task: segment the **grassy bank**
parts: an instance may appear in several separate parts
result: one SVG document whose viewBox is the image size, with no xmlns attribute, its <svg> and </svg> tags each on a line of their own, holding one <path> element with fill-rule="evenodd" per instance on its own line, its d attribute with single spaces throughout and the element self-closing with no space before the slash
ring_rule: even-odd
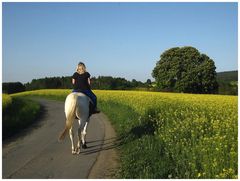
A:
<svg viewBox="0 0 240 181">
<path fill-rule="evenodd" d="M 95 91 L 98 97 L 99 105 L 100 109 L 109 117 L 122 141 L 121 152 L 121 167 L 118 174 L 119 178 L 236 178 L 238 174 L 238 157 L 237 144 L 238 126 L 238 108 L 237 96 L 205 95 L 182 94 L 150 92 L 128 91 Z M 26 92 L 14 96 L 31 95 L 42 96 L 59 100 L 64 100 L 70 90 L 42 90 L 40 91 Z"/>
<path fill-rule="evenodd" d="M 7 109 L 7 107 L 9 107 L 12 103 L 12 99 L 10 95 L 6 94 L 2 94 L 2 107 L 3 111 Z"/>
<path fill-rule="evenodd" d="M 3 107 L 2 123 L 2 127 L 3 133 L 2 132 L 3 139 L 5 139 L 21 131 L 25 128 L 32 124 L 36 119 L 39 114 L 40 110 L 40 105 L 37 103 L 33 101 L 26 99 L 22 98 L 18 98 L 7 95 L 3 95 L 2 103 Z"/>
<path fill-rule="evenodd" d="M 119 134 L 125 137 L 121 157 L 122 166 L 120 172 L 120 178 L 236 178 L 238 169 L 237 140 L 238 130 L 237 97 L 231 96 L 198 95 L 186 94 L 153 93 L 141 92 L 126 92 L 116 91 L 114 92 L 99 92 L 100 102 L 102 101 L 101 108 L 113 122 Z"/>
</svg>

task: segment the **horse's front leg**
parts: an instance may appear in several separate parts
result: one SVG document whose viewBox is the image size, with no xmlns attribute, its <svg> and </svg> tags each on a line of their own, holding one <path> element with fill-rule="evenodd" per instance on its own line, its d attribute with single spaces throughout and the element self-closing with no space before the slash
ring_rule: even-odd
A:
<svg viewBox="0 0 240 181">
<path fill-rule="evenodd" d="M 76 153 L 74 143 L 74 134 L 72 128 L 72 126 L 69 131 L 70 141 L 71 139 L 72 150 L 72 154 L 75 154 Z"/>
</svg>

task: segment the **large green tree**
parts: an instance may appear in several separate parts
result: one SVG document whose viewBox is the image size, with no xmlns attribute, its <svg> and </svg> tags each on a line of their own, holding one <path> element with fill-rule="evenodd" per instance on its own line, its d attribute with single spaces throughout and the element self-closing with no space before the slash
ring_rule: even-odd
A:
<svg viewBox="0 0 240 181">
<path fill-rule="evenodd" d="M 152 76 L 156 79 L 157 87 L 161 90 L 190 93 L 218 93 L 218 84 L 216 78 L 216 68 L 213 60 L 206 55 L 199 52 L 196 48 L 192 47 L 184 47 L 180 48 L 176 47 L 165 51 L 160 57 L 160 60 L 156 63 L 156 67 L 153 69 Z"/>
</svg>

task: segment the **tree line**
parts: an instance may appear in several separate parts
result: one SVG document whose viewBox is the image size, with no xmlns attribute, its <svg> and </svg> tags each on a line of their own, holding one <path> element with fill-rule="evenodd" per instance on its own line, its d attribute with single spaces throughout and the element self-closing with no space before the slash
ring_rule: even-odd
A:
<svg viewBox="0 0 240 181">
<path fill-rule="evenodd" d="M 42 89 L 73 89 L 72 81 L 71 80 L 71 76 L 67 76 L 65 77 L 49 77 L 37 79 L 33 79 L 31 82 L 24 84 L 17 82 L 3 83 L 3 93 L 7 93 L 9 94 L 18 92 Z M 135 90 L 139 89 L 144 90 L 151 90 L 152 88 L 152 83 L 150 79 L 149 79 L 144 83 L 140 81 L 135 80 L 129 81 L 124 78 L 120 78 L 120 77 L 115 78 L 110 76 L 99 76 L 97 77 L 92 77 L 91 80 L 91 87 L 92 89 L 105 90 L 130 90 L 134 89 Z"/>
<path fill-rule="evenodd" d="M 42 89 L 71 89 L 73 88 L 70 75 L 65 77 L 53 77 L 47 78 L 49 77 L 38 79 L 34 79 L 29 83 L 23 84 L 19 82 L 13 82 L 3 83 L 2 86 L 3 93 L 7 93 L 9 94 L 26 91 Z M 123 78 L 116 78 L 109 76 L 99 76 L 98 78 L 94 77 L 91 78 L 91 85 L 92 89 L 107 90 L 136 90 L 159 91 L 163 91 L 172 92 L 170 91 L 157 88 L 155 82 L 153 82 L 149 79 L 144 83 L 140 81 L 135 80 L 129 81 Z M 234 95 L 238 95 L 237 71 L 226 73 L 217 73 L 217 79 L 219 86 L 218 93 L 221 94 Z"/>
<path fill-rule="evenodd" d="M 236 95 L 238 95 L 238 71 L 228 71 L 226 72 L 221 72 L 217 74 L 217 80 L 219 84 L 219 94 Z"/>
</svg>

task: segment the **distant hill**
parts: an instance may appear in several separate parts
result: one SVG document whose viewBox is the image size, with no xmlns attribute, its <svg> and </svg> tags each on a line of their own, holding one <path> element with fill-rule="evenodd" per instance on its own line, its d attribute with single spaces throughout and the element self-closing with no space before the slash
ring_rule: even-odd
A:
<svg viewBox="0 0 240 181">
<path fill-rule="evenodd" d="M 220 82 L 225 82 L 238 81 L 238 71 L 236 70 L 237 71 L 233 71 L 219 72 L 217 74 L 217 80 Z"/>
<path fill-rule="evenodd" d="M 232 95 L 238 95 L 238 71 L 227 71 L 225 72 L 221 72 L 217 73 L 217 80 L 219 84 L 219 94 Z"/>
</svg>

